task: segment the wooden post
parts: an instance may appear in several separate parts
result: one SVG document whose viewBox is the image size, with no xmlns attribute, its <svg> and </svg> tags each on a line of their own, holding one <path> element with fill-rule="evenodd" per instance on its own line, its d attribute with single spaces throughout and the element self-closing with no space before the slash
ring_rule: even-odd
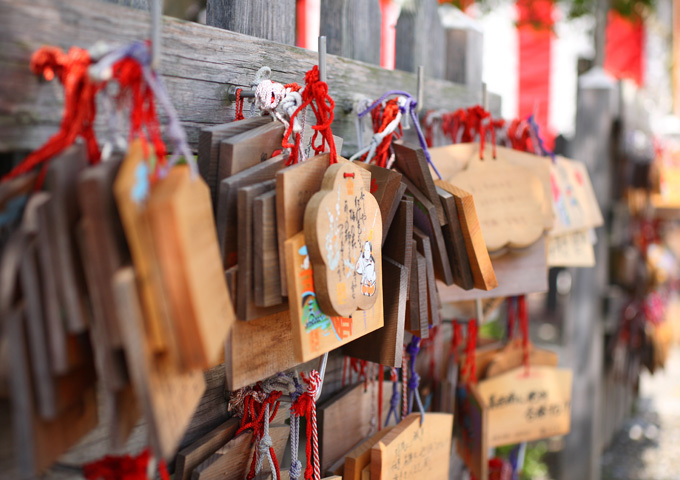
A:
<svg viewBox="0 0 680 480">
<path fill-rule="evenodd" d="M 252 36 L 290 45 L 295 45 L 296 9 L 296 0 L 280 0 L 273 2 L 266 0 L 207 0 L 206 22 L 208 25 Z"/>
<path fill-rule="evenodd" d="M 466 85 L 473 89 L 480 88 L 482 80 L 483 34 L 476 24 L 464 14 L 450 6 L 442 6 L 441 11 L 445 34 L 446 49 L 445 72 L 444 78 L 450 81 Z"/>
<path fill-rule="evenodd" d="M 381 12 L 379 0 L 321 0 L 320 35 L 327 37 L 327 49 L 328 53 L 358 60 L 377 65 L 380 65 L 381 37 Z"/>
<path fill-rule="evenodd" d="M 564 321 L 565 354 L 563 358 L 565 366 L 573 369 L 572 424 L 571 433 L 565 437 L 565 447 L 560 453 L 561 479 L 566 480 L 588 479 L 596 480 L 600 479 L 601 423 L 603 409 L 611 407 L 603 405 L 602 396 L 603 368 L 603 313 L 601 307 L 601 299 L 605 292 L 608 267 L 608 244 L 605 230 L 601 227 L 597 230 L 598 242 L 595 247 L 596 267 L 586 269 L 570 269 L 572 287 L 568 301 Z M 611 205 L 611 183 L 610 142 L 611 128 L 617 109 L 614 81 L 600 68 L 596 67 L 580 78 L 579 84 L 576 131 L 570 156 L 586 162 L 599 203 L 605 218 Z M 573 458 L 580 458 L 580 462 L 574 462 Z"/>
<path fill-rule="evenodd" d="M 444 32 L 438 12 L 438 4 L 436 0 L 422 0 L 408 5 L 403 5 L 396 27 L 396 49 L 395 68 L 415 73 L 420 65 L 424 65 L 426 75 L 431 78 L 444 78 L 445 68 L 445 47 Z"/>
</svg>

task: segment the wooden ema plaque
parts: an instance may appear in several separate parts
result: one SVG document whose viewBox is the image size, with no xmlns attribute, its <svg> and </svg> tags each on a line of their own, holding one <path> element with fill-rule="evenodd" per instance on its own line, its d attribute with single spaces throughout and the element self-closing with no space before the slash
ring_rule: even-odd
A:
<svg viewBox="0 0 680 480">
<path fill-rule="evenodd" d="M 537 366 L 531 365 L 527 374 L 526 367 L 520 367 L 492 378 L 479 382 L 476 388 L 482 401 L 485 440 L 486 447 L 492 447 L 527 442 L 554 436 L 569 434 L 570 426 L 572 371 L 548 366 Z"/>
<path fill-rule="evenodd" d="M 147 212 L 167 299 L 169 304 L 182 365 L 187 370 L 198 368 L 207 369 L 221 362 L 221 356 L 224 340 L 235 319 L 233 307 L 228 293 L 215 232 L 209 188 L 199 176 L 192 178 L 188 164 L 172 167 L 169 173 L 154 186 L 147 207 Z"/>
<path fill-rule="evenodd" d="M 191 480 L 193 470 L 233 438 L 240 425 L 240 418 L 232 417 L 221 425 L 207 433 L 195 442 L 179 451 L 176 458 L 175 469 L 175 477 L 179 480 Z"/>
<path fill-rule="evenodd" d="M 149 426 L 151 441 L 155 454 L 167 460 L 174 455 L 205 390 L 205 379 L 202 370 L 196 370 L 186 373 L 179 372 L 171 366 L 159 361 L 144 340 L 145 335 L 142 311 L 135 280 L 135 273 L 132 268 L 126 267 L 117 272 L 113 280 L 119 317 L 121 321 L 121 332 L 131 379 L 144 416 Z"/>
<path fill-rule="evenodd" d="M 311 199 L 305 210 L 304 223 L 305 240 L 316 286 L 316 300 L 323 311 L 336 316 L 349 316 L 356 310 L 368 310 L 374 306 L 382 289 L 382 221 L 378 203 L 372 195 L 364 188 L 361 169 L 348 162 L 331 165 L 325 172 L 321 188 Z"/>
<path fill-rule="evenodd" d="M 451 265 L 454 283 L 464 289 L 467 290 L 474 288 L 474 281 L 462 227 L 462 223 L 458 212 L 458 208 L 455 196 L 446 190 L 442 188 L 436 182 L 436 188 L 438 193 L 447 218 L 447 225 L 442 228 L 443 235 L 446 248 Z"/>
<path fill-rule="evenodd" d="M 355 161 L 354 164 L 370 172 L 371 178 L 370 191 L 378 202 L 383 222 L 383 234 L 382 243 L 384 243 L 386 237 L 391 223 L 399 205 L 399 201 L 404 193 L 405 187 L 401 182 L 402 175 L 396 171 L 383 168 L 373 164 L 368 164 L 362 161 Z"/>
<path fill-rule="evenodd" d="M 594 248 L 589 230 L 568 233 L 561 235 L 549 236 L 547 240 L 548 260 L 547 259 L 548 266 L 553 267 L 559 266 L 564 267 L 591 267 L 595 265 L 595 257 Z"/>
<path fill-rule="evenodd" d="M 253 292 L 255 305 L 261 307 L 269 307 L 283 303 L 280 277 L 280 263 L 278 245 L 276 218 L 276 192 L 272 190 L 256 197 L 253 202 L 254 230 L 253 280 L 254 284 Z"/>
<path fill-rule="evenodd" d="M 384 428 L 352 450 L 345 456 L 343 475 L 344 480 L 362 480 L 362 472 L 366 467 L 370 467 L 371 449 L 391 431 L 394 427 L 390 426 Z"/>
<path fill-rule="evenodd" d="M 286 250 L 288 270 L 290 318 L 292 322 L 295 356 L 301 362 L 308 361 L 377 329 L 383 326 L 383 293 L 381 282 L 375 293 L 376 301 L 372 309 L 364 310 L 355 310 L 350 317 L 329 316 L 324 313 L 317 302 L 313 274 L 304 233 L 301 232 L 286 242 Z"/>
<path fill-rule="evenodd" d="M 279 122 L 270 122 L 253 129 L 225 139 L 220 142 L 219 152 L 220 156 L 217 181 L 219 182 L 223 179 L 247 169 L 270 158 L 275 150 L 280 149 L 284 131 L 284 125 Z"/>
<path fill-rule="evenodd" d="M 453 415 L 442 413 L 425 413 L 422 425 L 420 413 L 412 413 L 404 419 L 397 425 L 371 449 L 371 458 L 370 467 L 371 479 L 384 480 L 408 480 L 418 478 L 443 479 L 448 478 L 453 422 Z"/>
</svg>

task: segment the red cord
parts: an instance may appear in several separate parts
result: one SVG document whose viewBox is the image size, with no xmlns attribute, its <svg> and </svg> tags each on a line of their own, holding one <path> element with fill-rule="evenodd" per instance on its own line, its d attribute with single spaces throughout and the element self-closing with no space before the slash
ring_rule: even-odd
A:
<svg viewBox="0 0 680 480">
<path fill-rule="evenodd" d="M 468 374 L 468 383 L 477 384 L 475 351 L 476 349 L 478 326 L 477 328 L 477 319 L 470 319 L 467 326 L 468 331 L 467 334 L 466 360 L 464 368 L 464 372 Z"/>
<path fill-rule="evenodd" d="M 371 111 L 372 120 L 374 133 L 383 132 L 387 127 L 391 123 L 395 120 L 399 112 L 399 108 L 397 98 L 386 101 L 384 109 L 376 108 Z M 400 124 L 396 130 L 385 136 L 380 144 L 376 149 L 373 162 L 380 167 L 386 168 L 389 155 L 389 150 L 392 144 L 394 138 L 400 138 L 402 135 L 402 129 Z M 367 153 L 361 157 L 365 160 Z"/>
<path fill-rule="evenodd" d="M 149 449 L 144 449 L 136 458 L 129 455 L 119 456 L 106 456 L 99 460 L 83 465 L 83 475 L 86 480 L 148 480 L 147 474 L 148 464 L 151 457 Z M 161 480 L 169 480 L 170 478 L 165 461 L 161 460 L 158 465 L 158 470 Z"/>
<path fill-rule="evenodd" d="M 235 121 L 243 120 L 245 118 L 243 114 L 244 98 L 241 97 L 242 89 L 238 88 L 236 91 L 235 112 Z"/>
</svg>

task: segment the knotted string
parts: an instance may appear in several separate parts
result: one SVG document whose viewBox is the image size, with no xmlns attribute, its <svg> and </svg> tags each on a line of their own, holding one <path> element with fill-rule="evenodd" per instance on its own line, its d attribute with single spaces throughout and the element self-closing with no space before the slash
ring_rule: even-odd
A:
<svg viewBox="0 0 680 480">
<path fill-rule="evenodd" d="M 527 121 L 529 125 L 529 130 L 532 136 L 535 140 L 541 155 L 546 156 L 550 156 L 553 163 L 557 162 L 554 152 L 549 150 L 545 146 L 544 141 L 541 136 L 538 124 L 536 123 L 534 115 L 532 114 Z"/>
<path fill-rule="evenodd" d="M 442 177 L 435 165 L 433 164 L 425 138 L 420 128 L 420 124 L 416 110 L 417 104 L 417 100 L 412 97 L 409 93 L 397 90 L 393 90 L 386 93 L 366 109 L 358 113 L 359 118 L 364 116 L 383 103 L 389 96 L 402 96 L 406 98 L 403 106 L 400 106 L 401 113 L 407 118 L 410 116 L 415 127 L 419 140 L 420 145 L 429 164 L 433 169 L 440 180 Z"/>
<path fill-rule="evenodd" d="M 391 367 L 390 379 L 392 382 L 392 394 L 390 400 L 390 408 L 387 415 L 385 422 L 385 427 L 387 427 L 389 423 L 391 416 L 394 416 L 395 424 L 398 424 L 400 420 L 398 412 L 398 407 L 400 398 L 399 394 L 398 385 L 399 384 L 397 371 L 395 367 Z"/>
<path fill-rule="evenodd" d="M 404 345 L 402 360 L 401 375 L 402 373 L 402 418 L 405 418 L 408 414 L 408 389 L 407 366 L 407 358 L 406 345 Z"/>
<path fill-rule="evenodd" d="M 401 121 L 402 115 L 401 107 L 406 101 L 405 97 L 400 97 L 397 99 L 390 99 L 380 108 L 374 108 L 371 112 L 374 133 L 368 146 L 361 149 L 350 158 L 350 161 L 360 158 L 367 163 L 375 162 L 375 164 L 383 168 L 387 167 L 390 149 L 394 138 L 400 138 L 402 135 Z"/>
<path fill-rule="evenodd" d="M 410 343 L 407 345 L 406 350 L 409 356 L 409 369 L 410 377 L 408 380 L 408 389 L 409 393 L 408 402 L 408 413 L 412 413 L 413 405 L 414 396 L 417 403 L 421 417 L 421 426 L 424 421 L 424 415 L 425 413 L 418 389 L 420 380 L 419 376 L 415 369 L 415 363 L 416 357 L 420 349 L 420 343 L 421 339 L 417 336 L 413 336 Z"/>
<path fill-rule="evenodd" d="M 239 87 L 236 91 L 235 110 L 235 121 L 237 121 L 245 119 L 243 112 L 244 100 L 241 96 L 243 90 Z"/>
<path fill-rule="evenodd" d="M 135 457 L 129 455 L 119 456 L 106 456 L 96 461 L 83 465 L 83 475 L 86 480 L 147 480 L 149 477 L 149 463 L 151 459 L 151 455 L 148 447 Z M 158 472 L 161 480 L 170 480 L 165 461 L 161 460 L 158 465 Z"/>
<path fill-rule="evenodd" d="M 318 371 L 312 370 L 308 377 L 303 373 L 300 374 L 302 378 L 307 384 L 307 389 L 292 404 L 291 409 L 298 417 L 303 416 L 307 416 L 307 438 L 306 451 L 307 465 L 305 469 L 304 478 L 307 479 L 320 480 L 319 449 L 315 398 L 321 384 L 321 377 Z"/>
<path fill-rule="evenodd" d="M 59 48 L 47 46 L 39 49 L 32 55 L 30 63 L 31 71 L 49 81 L 56 76 L 64 87 L 64 108 L 59 131 L 55 134 L 41 147 L 27 156 L 23 161 L 2 177 L 2 181 L 8 180 L 28 172 L 39 165 L 44 164 L 36 183 L 36 190 L 41 187 L 46 171 L 47 162 L 75 142 L 78 135 L 86 141 L 89 162 L 95 164 L 101 159 L 93 127 L 96 114 L 95 96 L 104 84 L 94 82 L 87 73 L 92 60 L 87 50 L 72 46 L 66 54 Z"/>
</svg>

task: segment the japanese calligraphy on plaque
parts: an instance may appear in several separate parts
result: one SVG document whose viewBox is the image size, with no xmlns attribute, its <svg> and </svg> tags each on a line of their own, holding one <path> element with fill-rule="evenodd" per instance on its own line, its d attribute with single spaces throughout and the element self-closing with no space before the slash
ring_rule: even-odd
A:
<svg viewBox="0 0 680 480">
<path fill-rule="evenodd" d="M 316 299 L 324 313 L 339 316 L 349 316 L 356 310 L 367 310 L 375 305 L 381 285 L 381 263 L 382 221 L 379 205 L 373 196 L 365 189 L 361 178 L 362 170 L 352 164 L 343 162 L 329 167 L 324 175 L 321 190 L 312 197 L 305 211 L 304 222 L 304 231 L 317 291 Z"/>
</svg>

